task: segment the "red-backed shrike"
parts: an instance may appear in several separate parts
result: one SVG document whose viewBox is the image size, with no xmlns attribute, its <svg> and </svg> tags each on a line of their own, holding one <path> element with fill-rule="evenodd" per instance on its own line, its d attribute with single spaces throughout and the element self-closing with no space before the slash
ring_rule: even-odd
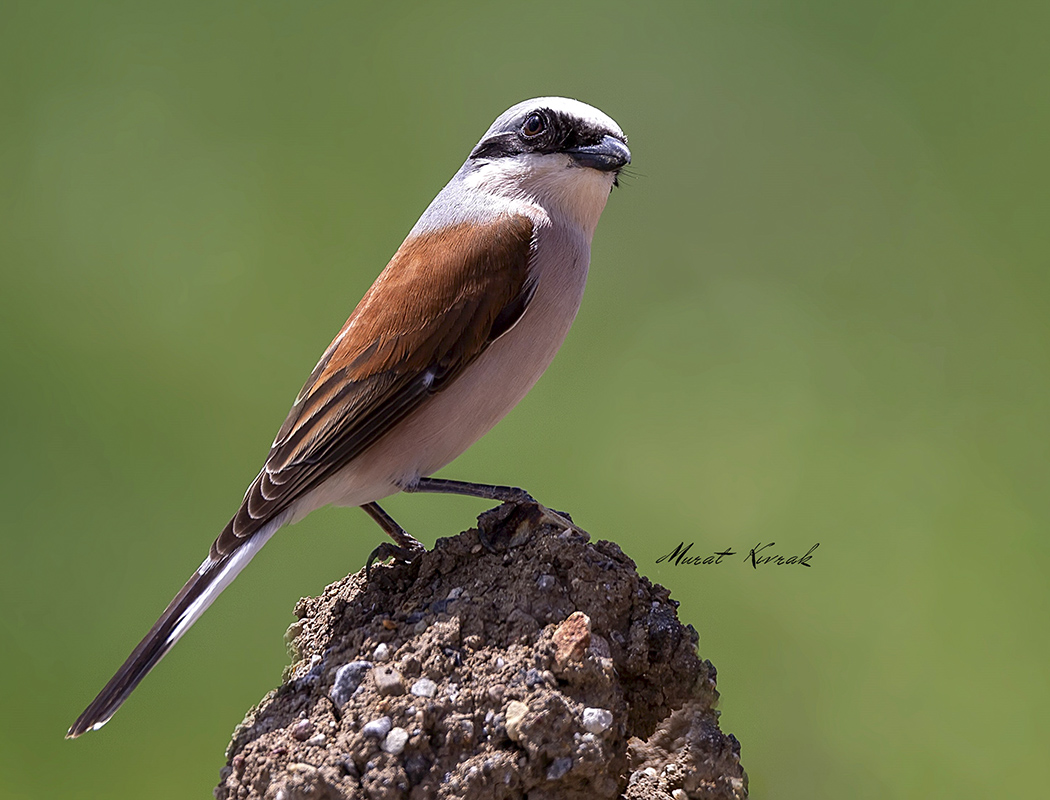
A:
<svg viewBox="0 0 1050 800">
<path fill-rule="evenodd" d="M 278 529 L 325 505 L 362 506 L 397 543 L 377 549 L 379 554 L 409 557 L 423 548 L 375 503 L 396 492 L 438 491 L 501 500 L 528 500 L 521 489 L 428 478 L 472 445 L 517 404 L 549 365 L 576 316 L 584 288 L 594 231 L 620 170 L 631 161 L 625 136 L 616 123 L 597 109 L 575 100 L 553 97 L 528 100 L 509 109 L 494 122 L 460 169 L 429 206 L 316 365 L 276 437 L 262 470 L 249 487 L 239 510 L 212 545 L 210 553 L 120 669 L 68 731 L 69 738 L 104 726 L 133 690 Z"/>
</svg>

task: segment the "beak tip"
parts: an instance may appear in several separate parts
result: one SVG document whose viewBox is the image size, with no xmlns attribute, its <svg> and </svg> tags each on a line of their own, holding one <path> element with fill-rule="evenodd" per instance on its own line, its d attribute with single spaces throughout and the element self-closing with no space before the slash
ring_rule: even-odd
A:
<svg viewBox="0 0 1050 800">
<path fill-rule="evenodd" d="M 627 146 L 620 138 L 606 134 L 598 144 L 590 146 L 575 148 L 567 151 L 569 156 L 580 166 L 593 168 L 605 172 L 616 172 L 631 163 L 631 153 Z"/>
</svg>

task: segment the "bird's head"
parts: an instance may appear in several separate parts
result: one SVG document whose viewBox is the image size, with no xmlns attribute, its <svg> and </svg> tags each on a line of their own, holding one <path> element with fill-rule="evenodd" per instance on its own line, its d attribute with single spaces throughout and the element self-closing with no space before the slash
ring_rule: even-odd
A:
<svg viewBox="0 0 1050 800">
<path fill-rule="evenodd" d="M 490 193 L 530 200 L 549 210 L 556 210 L 578 220 L 585 228 L 593 230 L 621 170 L 630 163 L 631 156 L 624 133 L 612 119 L 596 108 L 572 99 L 557 97 L 545 97 L 525 101 L 512 107 L 497 118 L 471 153 L 461 172 L 471 187 Z"/>
</svg>

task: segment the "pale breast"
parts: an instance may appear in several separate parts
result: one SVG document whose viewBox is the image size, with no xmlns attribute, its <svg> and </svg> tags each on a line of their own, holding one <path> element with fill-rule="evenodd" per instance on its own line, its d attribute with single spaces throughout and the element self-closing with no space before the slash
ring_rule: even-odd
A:
<svg viewBox="0 0 1050 800">
<path fill-rule="evenodd" d="M 296 504 L 295 520 L 323 504 L 360 505 L 397 493 L 401 486 L 417 477 L 430 475 L 452 461 L 494 426 L 525 396 L 553 360 L 576 316 L 583 294 L 589 261 L 589 244 L 580 232 L 547 225 L 537 231 L 537 292 L 518 323 L 493 343 L 449 386 L 426 401 L 418 410 L 331 479 Z"/>
</svg>

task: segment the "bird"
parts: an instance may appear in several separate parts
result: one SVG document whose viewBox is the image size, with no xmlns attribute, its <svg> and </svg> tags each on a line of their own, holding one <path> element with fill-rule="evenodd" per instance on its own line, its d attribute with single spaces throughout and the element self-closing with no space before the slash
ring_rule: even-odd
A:
<svg viewBox="0 0 1050 800">
<path fill-rule="evenodd" d="M 413 559 L 425 548 L 377 504 L 397 492 L 439 492 L 516 502 L 532 502 L 531 495 L 519 488 L 431 477 L 483 436 L 524 397 L 551 362 L 570 329 L 582 300 L 596 226 L 619 176 L 632 159 L 624 132 L 607 114 L 580 101 L 562 97 L 540 97 L 515 104 L 496 119 L 446 186 L 437 194 L 314 367 L 273 442 L 262 469 L 249 486 L 238 509 L 211 546 L 207 556 L 129 657 L 65 734 L 72 739 L 106 724 L 138 685 L 277 531 L 323 506 L 360 506 L 391 536 L 371 557 Z"/>
</svg>

